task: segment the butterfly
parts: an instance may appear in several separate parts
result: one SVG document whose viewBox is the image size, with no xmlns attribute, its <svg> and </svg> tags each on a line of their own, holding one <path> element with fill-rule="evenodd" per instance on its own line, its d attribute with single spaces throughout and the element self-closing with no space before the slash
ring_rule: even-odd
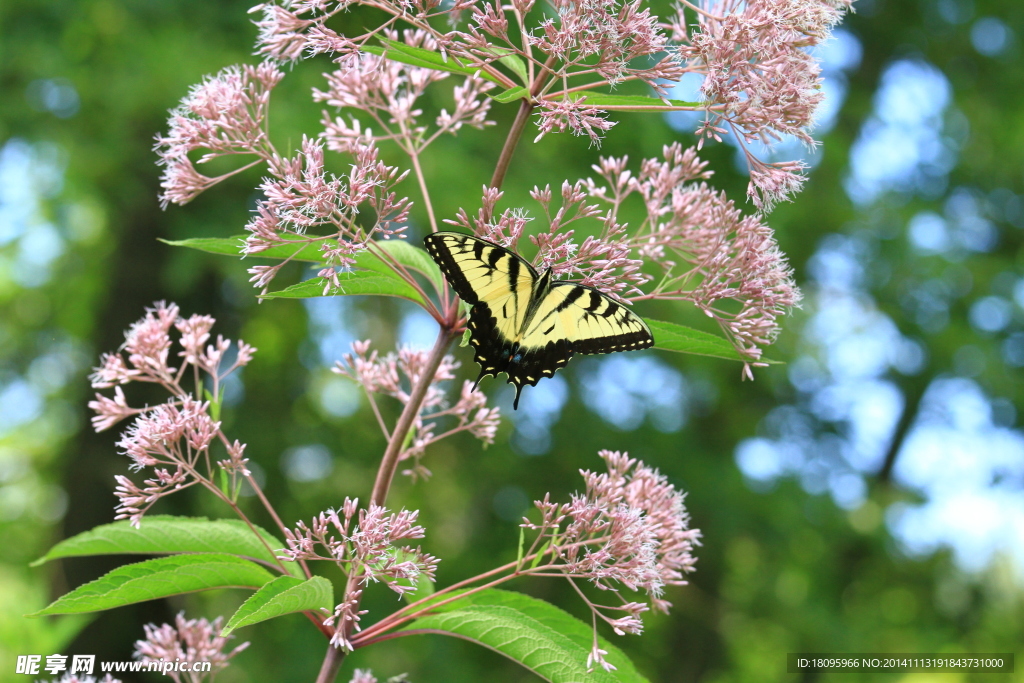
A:
<svg viewBox="0 0 1024 683">
<path fill-rule="evenodd" d="M 440 267 L 451 287 L 470 308 L 468 327 L 475 360 L 482 368 L 476 384 L 486 377 L 507 373 L 508 383 L 516 385 L 515 410 L 524 384 L 534 386 L 541 378 L 552 377 L 557 370 L 566 365 L 574 354 L 599 354 L 648 348 L 654 345 L 652 333 L 646 323 L 624 306 L 594 288 L 577 283 L 554 281 L 551 268 L 539 275 L 532 265 L 512 251 L 487 240 L 461 233 L 444 231 L 428 235 L 424 240 L 428 252 Z"/>
</svg>

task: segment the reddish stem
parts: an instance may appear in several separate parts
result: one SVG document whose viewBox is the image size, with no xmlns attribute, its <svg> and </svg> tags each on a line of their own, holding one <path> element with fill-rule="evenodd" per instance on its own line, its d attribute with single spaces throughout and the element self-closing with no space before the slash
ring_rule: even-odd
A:
<svg viewBox="0 0 1024 683">
<path fill-rule="evenodd" d="M 528 99 L 524 98 L 521 102 L 520 107 L 509 133 L 496 166 L 494 174 L 489 187 L 500 188 L 510 164 L 516 147 L 528 122 L 529 117 L 533 110 L 534 106 Z"/>
</svg>

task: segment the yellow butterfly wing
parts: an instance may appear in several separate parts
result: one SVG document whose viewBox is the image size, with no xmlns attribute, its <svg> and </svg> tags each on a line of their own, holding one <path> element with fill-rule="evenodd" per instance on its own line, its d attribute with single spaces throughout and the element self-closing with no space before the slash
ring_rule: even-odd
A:
<svg viewBox="0 0 1024 683">
<path fill-rule="evenodd" d="M 646 323 L 626 307 L 595 289 L 574 283 L 557 283 L 552 286 L 541 302 L 519 340 L 520 346 L 529 352 L 562 339 L 567 339 L 574 353 L 599 354 L 653 347 L 653 337 Z"/>
<path fill-rule="evenodd" d="M 529 307 L 533 290 L 538 277 L 531 265 L 513 252 L 488 241 L 468 235 L 452 232 L 438 232 L 427 236 L 424 241 L 428 251 L 441 268 L 449 283 L 464 302 L 479 310 L 477 317 L 493 317 L 493 327 L 503 341 L 513 341 L 519 334 Z"/>
<path fill-rule="evenodd" d="M 574 353 L 599 354 L 648 348 L 654 345 L 653 337 L 646 323 L 628 309 L 595 289 L 572 283 L 559 283 L 551 286 L 541 300 L 535 304 L 536 308 L 521 335 L 510 362 L 504 370 L 508 375 L 509 381 L 517 386 L 516 404 L 523 384 L 535 385 L 542 377 L 551 377 L 560 368 L 567 364 Z"/>
</svg>

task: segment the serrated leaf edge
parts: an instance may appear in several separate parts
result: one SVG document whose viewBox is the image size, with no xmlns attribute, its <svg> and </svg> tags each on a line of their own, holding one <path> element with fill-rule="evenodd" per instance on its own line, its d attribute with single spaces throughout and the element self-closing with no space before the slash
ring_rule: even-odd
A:
<svg viewBox="0 0 1024 683">
<path fill-rule="evenodd" d="M 269 599 L 271 601 L 281 597 L 314 581 L 326 583 L 330 589 L 333 602 L 333 585 L 328 579 L 318 576 L 314 576 L 304 580 L 297 577 L 280 576 L 265 584 L 255 592 L 239 607 L 221 632 L 221 636 L 227 636 L 237 629 L 287 614 L 306 611 L 301 609 L 281 613 L 273 616 L 251 620 L 251 618 L 258 614 L 269 605 L 269 601 L 265 603 L 250 613 L 243 616 L 235 621 L 241 612 L 250 602 L 259 597 L 261 592 L 273 584 L 283 579 L 297 581 L 297 583 L 274 595 Z M 329 605 L 322 609 L 330 609 Z"/>
</svg>

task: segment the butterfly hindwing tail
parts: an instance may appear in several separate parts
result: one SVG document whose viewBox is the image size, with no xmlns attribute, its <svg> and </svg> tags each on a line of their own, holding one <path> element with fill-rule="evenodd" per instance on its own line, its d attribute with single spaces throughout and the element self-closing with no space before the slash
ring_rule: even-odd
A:
<svg viewBox="0 0 1024 683">
<path fill-rule="evenodd" d="M 542 378 L 552 377 L 557 370 L 565 366 L 573 355 L 572 344 L 563 338 L 550 342 L 542 348 L 527 349 L 517 344 L 505 370 L 508 376 L 508 382 L 516 386 L 516 398 L 513 408 L 517 407 L 520 394 L 524 385 L 535 386 Z"/>
</svg>

